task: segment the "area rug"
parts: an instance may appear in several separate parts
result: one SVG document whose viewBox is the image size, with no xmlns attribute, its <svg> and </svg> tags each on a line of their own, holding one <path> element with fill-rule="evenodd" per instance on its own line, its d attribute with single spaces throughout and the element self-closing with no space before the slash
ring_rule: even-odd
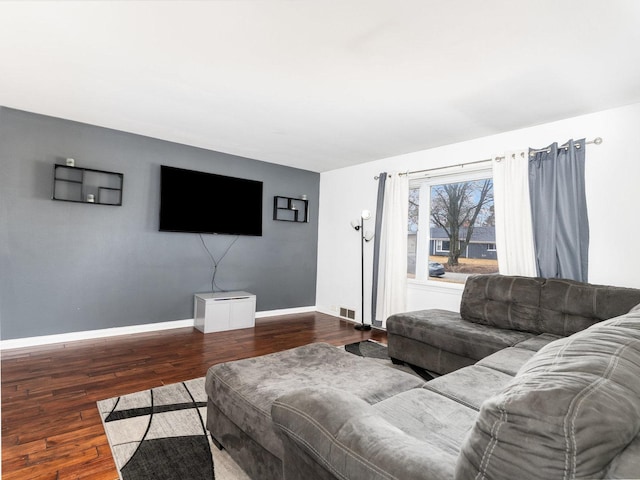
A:
<svg viewBox="0 0 640 480">
<path fill-rule="evenodd" d="M 98 407 L 121 480 L 196 480 L 205 479 L 228 480 L 251 480 L 224 450 L 220 451 L 213 445 L 206 429 L 206 406 L 205 377 L 195 379 L 96 402 Z"/>
<path fill-rule="evenodd" d="M 206 428 L 206 406 L 205 377 L 99 401 L 97 405 L 121 480 L 196 480 L 205 479 L 228 480 L 249 480 L 248 476 L 231 458 L 225 450 L 221 451 L 214 446 Z M 353 354 L 374 359 L 388 366 L 419 375 L 426 380 L 433 378 L 425 370 L 417 371 L 406 365 L 394 365 L 388 357 L 386 345 L 371 341 L 362 341 L 340 347 Z"/>
</svg>

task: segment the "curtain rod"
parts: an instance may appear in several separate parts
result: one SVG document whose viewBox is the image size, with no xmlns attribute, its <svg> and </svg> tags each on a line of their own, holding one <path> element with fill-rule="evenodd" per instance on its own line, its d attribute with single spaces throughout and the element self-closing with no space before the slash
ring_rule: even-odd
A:
<svg viewBox="0 0 640 480">
<path fill-rule="evenodd" d="M 585 145 L 587 144 L 591 144 L 600 145 L 603 141 L 601 137 L 596 137 L 594 140 L 590 141 L 585 141 Z M 540 153 L 541 152 L 550 152 L 550 150 L 547 146 L 547 148 L 539 149 L 534 149 L 530 151 L 530 154 Z M 557 148 L 568 148 L 568 143 L 566 143 Z M 579 143 L 576 147 L 576 148 L 580 148 L 580 147 Z"/>
<path fill-rule="evenodd" d="M 412 171 L 402 172 L 398 173 L 398 175 L 408 175 L 412 174 L 430 172 L 458 167 L 463 167 L 478 164 L 491 162 L 491 161 L 495 159 L 485 159 L 470 162 L 435 168 Z M 591 144 L 600 145 L 603 141 L 602 137 L 597 137 L 590 141 L 586 141 L 585 144 Z M 543 148 L 545 149 L 531 150 L 531 153 L 548 152 L 550 148 Z M 496 161 L 501 161 L 506 157 L 495 157 Z M 569 144 L 563 144 L 558 148 L 567 148 Z M 379 176 L 375 176 L 374 179 L 378 181 Z"/>
</svg>

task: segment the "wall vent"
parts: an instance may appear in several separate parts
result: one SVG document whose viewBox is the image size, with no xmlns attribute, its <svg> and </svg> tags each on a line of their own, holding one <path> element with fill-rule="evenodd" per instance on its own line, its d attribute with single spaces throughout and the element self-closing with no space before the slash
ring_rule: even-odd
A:
<svg viewBox="0 0 640 480">
<path fill-rule="evenodd" d="M 344 307 L 340 307 L 339 310 L 339 314 L 341 317 L 350 319 L 354 320 L 355 318 L 355 310 L 349 309 Z"/>
</svg>

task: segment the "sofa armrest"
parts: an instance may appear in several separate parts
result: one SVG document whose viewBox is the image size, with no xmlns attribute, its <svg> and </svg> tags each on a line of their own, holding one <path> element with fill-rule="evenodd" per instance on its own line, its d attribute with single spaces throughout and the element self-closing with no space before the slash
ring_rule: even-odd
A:
<svg viewBox="0 0 640 480">
<path fill-rule="evenodd" d="M 405 480 L 422 479 L 452 479 L 456 457 L 434 445 L 411 436 L 382 418 L 375 408 L 354 395 L 339 390 L 310 387 L 294 391 L 278 398 L 273 404 L 271 412 L 275 428 L 291 440 L 305 453 L 338 479 L 363 479 L 372 480 L 398 478 Z"/>
</svg>

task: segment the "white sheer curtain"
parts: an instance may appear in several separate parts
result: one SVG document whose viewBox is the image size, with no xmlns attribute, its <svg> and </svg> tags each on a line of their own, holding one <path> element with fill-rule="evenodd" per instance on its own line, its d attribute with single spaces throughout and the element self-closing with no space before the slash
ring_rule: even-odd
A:
<svg viewBox="0 0 640 480">
<path fill-rule="evenodd" d="M 510 275 L 537 276 L 536 262 L 529 191 L 528 150 L 506 152 L 503 158 L 496 157 L 493 162 L 494 198 L 496 240 L 499 268 L 501 274 Z"/>
<path fill-rule="evenodd" d="M 409 181 L 407 175 L 399 175 L 394 172 L 388 176 L 386 181 L 380 244 L 379 282 L 377 295 L 376 320 L 381 322 L 382 327 L 386 327 L 386 320 L 389 316 L 406 310 L 407 280 L 407 240 L 408 218 L 408 187 Z"/>
</svg>

